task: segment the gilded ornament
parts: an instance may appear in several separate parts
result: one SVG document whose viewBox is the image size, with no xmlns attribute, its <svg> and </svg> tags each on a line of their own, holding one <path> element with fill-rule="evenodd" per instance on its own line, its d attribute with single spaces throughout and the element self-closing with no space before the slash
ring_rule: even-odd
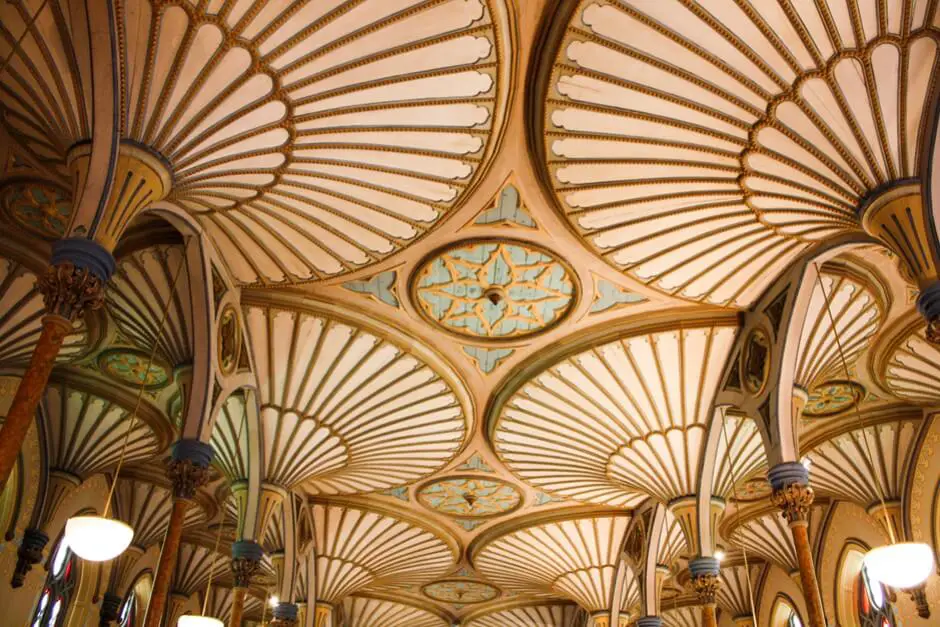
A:
<svg viewBox="0 0 940 627">
<path fill-rule="evenodd" d="M 72 203 L 66 192 L 57 186 L 38 181 L 27 181 L 10 184 L 3 189 L 0 201 L 5 212 L 17 223 L 27 230 L 44 238 L 53 240 L 65 236 L 72 212 Z"/>
<path fill-rule="evenodd" d="M 106 375 L 123 384 L 133 386 L 143 386 L 148 389 L 159 389 L 168 385 L 172 379 L 170 368 L 156 359 L 150 360 L 150 356 L 139 350 L 128 348 L 117 348 L 102 352 L 98 357 L 97 361 L 99 369 Z"/>
<path fill-rule="evenodd" d="M 510 339 L 527 336 L 549 329 L 560 322 L 573 308 L 577 291 L 574 273 L 551 253 L 531 244 L 519 242 L 478 240 L 455 245 L 429 258 L 420 266 L 413 279 L 413 300 L 422 315 L 451 333 L 466 337 L 493 339 Z"/>
<path fill-rule="evenodd" d="M 242 336 L 237 313 L 234 307 L 228 304 L 219 316 L 218 331 L 218 347 L 219 369 L 223 375 L 230 375 L 236 368 L 241 348 Z"/>
<path fill-rule="evenodd" d="M 717 574 L 705 574 L 692 578 L 693 587 L 700 603 L 704 605 L 712 605 L 716 604 L 716 599 L 717 593 L 720 587 L 720 580 Z"/>
<path fill-rule="evenodd" d="M 521 494 L 511 485 L 498 479 L 469 477 L 455 477 L 432 482 L 424 485 L 417 492 L 418 501 L 426 507 L 449 516 L 474 519 L 494 517 L 508 513 L 518 508 L 522 501 Z"/>
<path fill-rule="evenodd" d="M 209 478 L 209 468 L 195 463 L 188 459 L 171 459 L 167 464 L 166 473 L 172 484 L 174 498 L 190 500 L 194 498 L 197 489 L 207 483 Z"/>
<path fill-rule="evenodd" d="M 77 268 L 72 264 L 67 262 L 48 267 L 38 282 L 38 288 L 42 294 L 45 308 L 48 314 L 56 315 L 71 321 L 81 318 L 86 310 L 94 310 L 100 308 L 104 301 L 104 292 L 102 282 L 86 268 Z"/>
<path fill-rule="evenodd" d="M 422 590 L 425 595 L 435 600 L 451 603 L 464 604 L 470 604 L 486 602 L 497 598 L 500 594 L 498 590 L 492 586 L 482 582 L 462 580 L 444 580 L 425 585 Z"/>
<path fill-rule="evenodd" d="M 810 394 L 803 410 L 803 416 L 812 418 L 832 416 L 846 411 L 862 401 L 866 394 L 865 388 L 856 383 L 848 381 L 829 381 L 815 388 Z"/>
<path fill-rule="evenodd" d="M 248 558 L 234 558 L 231 562 L 231 567 L 234 583 L 234 587 L 248 588 L 251 584 L 254 576 L 259 572 L 261 564 L 260 561 Z"/>
<path fill-rule="evenodd" d="M 811 506 L 814 499 L 814 491 L 810 486 L 796 483 L 789 485 L 782 489 L 771 493 L 771 502 L 782 510 L 782 514 L 791 526 L 798 524 L 806 524 Z"/>
</svg>

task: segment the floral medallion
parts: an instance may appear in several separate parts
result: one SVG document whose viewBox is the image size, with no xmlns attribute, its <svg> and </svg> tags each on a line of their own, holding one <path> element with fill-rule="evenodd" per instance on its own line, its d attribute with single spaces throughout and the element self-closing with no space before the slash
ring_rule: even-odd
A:
<svg viewBox="0 0 940 627">
<path fill-rule="evenodd" d="M 148 370 L 149 356 L 142 351 L 128 348 L 119 348 L 103 352 L 98 358 L 98 367 L 105 374 L 120 383 L 135 387 L 142 385 L 149 389 L 163 388 L 171 382 L 171 372 L 169 367 L 154 359 Z"/>
<path fill-rule="evenodd" d="M 469 604 L 486 602 L 495 599 L 500 593 L 496 588 L 482 582 L 461 580 L 445 580 L 432 583 L 423 587 L 424 594 L 434 600 L 458 604 Z"/>
<path fill-rule="evenodd" d="M 815 418 L 831 416 L 851 409 L 856 403 L 860 403 L 865 396 L 866 392 L 864 387 L 856 383 L 848 381 L 829 381 L 815 388 L 810 394 L 803 411 L 803 416 Z"/>
<path fill-rule="evenodd" d="M 527 243 L 500 241 L 472 241 L 449 248 L 426 260 L 413 277 L 413 298 L 418 309 L 426 318 L 450 332 L 463 336 L 496 340 L 527 336 L 550 328 L 564 318 L 574 306 L 577 289 L 573 271 L 547 251 Z"/>
<path fill-rule="evenodd" d="M 229 375 L 233 373 L 237 364 L 242 340 L 238 317 L 234 307 L 228 304 L 219 316 L 218 333 L 219 368 L 223 375 Z"/>
<path fill-rule="evenodd" d="M 765 477 L 755 477 L 738 483 L 735 487 L 734 494 L 736 500 L 743 502 L 754 502 L 766 499 L 771 495 L 772 489 L 770 484 Z"/>
<path fill-rule="evenodd" d="M 454 477 L 429 483 L 420 488 L 417 493 L 418 501 L 426 507 L 449 516 L 464 518 L 488 518 L 508 513 L 519 507 L 522 501 L 520 492 L 510 484 L 497 479 L 469 477 Z"/>
<path fill-rule="evenodd" d="M 31 232 L 47 239 L 57 239 L 63 237 L 67 229 L 72 211 L 72 203 L 65 191 L 54 185 L 36 181 L 27 181 L 12 184 L 3 189 L 1 202 L 6 213 L 21 226 Z"/>
</svg>

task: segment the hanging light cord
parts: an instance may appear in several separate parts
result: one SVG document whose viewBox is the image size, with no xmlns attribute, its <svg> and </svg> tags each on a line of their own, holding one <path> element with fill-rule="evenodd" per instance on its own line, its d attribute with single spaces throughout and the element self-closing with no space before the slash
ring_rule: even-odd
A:
<svg viewBox="0 0 940 627">
<path fill-rule="evenodd" d="M 732 488 L 732 494 L 736 503 L 736 507 L 735 516 L 737 524 L 740 524 L 740 503 L 736 489 L 737 481 L 734 468 L 734 459 L 732 453 L 729 439 L 726 428 L 726 409 L 722 407 L 721 415 L 722 423 L 722 431 L 725 442 L 729 463 L 729 472 L 731 476 Z M 746 546 L 742 543 L 741 548 L 744 561 L 749 599 L 751 611 L 751 615 L 753 627 L 757 627 L 755 605 L 755 600 Z"/>
<path fill-rule="evenodd" d="M 878 498 L 884 514 L 891 544 L 897 544 L 897 539 L 893 522 L 887 509 L 885 497 L 885 489 L 882 484 L 880 474 L 875 467 L 875 458 L 868 437 L 868 433 L 858 408 L 859 400 L 854 393 L 851 393 L 853 411 L 859 426 L 868 456 L 868 461 L 875 479 Z M 844 373 L 847 381 L 851 382 L 851 377 L 842 345 L 831 308 L 830 298 L 822 281 L 819 266 L 814 262 L 814 266 L 816 273 L 816 281 L 819 286 L 823 296 L 827 313 Z"/>
<path fill-rule="evenodd" d="M 163 311 L 159 326 L 156 331 L 152 347 L 146 365 L 141 383 L 138 392 L 134 408 L 126 430 L 118 462 L 115 468 L 114 477 L 108 494 L 103 513 L 103 517 L 107 519 L 119 475 L 129 443 L 130 436 L 133 430 L 142 401 L 143 392 L 146 386 L 147 379 L 159 346 L 160 337 L 167 319 L 178 280 L 186 263 L 186 256 L 184 247 L 181 262 L 175 273 Z"/>
<path fill-rule="evenodd" d="M 214 549 L 213 555 L 202 611 L 202 617 L 207 615 L 208 604 L 212 582 L 215 572 L 215 567 L 218 556 L 218 551 L 225 519 L 224 512 L 224 507 L 225 503 L 223 501 L 222 519 L 220 522 Z M 236 437 L 236 446 L 240 446 L 243 429 L 246 425 L 247 421 L 247 410 L 243 414 Z"/>
<path fill-rule="evenodd" d="M 224 525 L 224 510 L 220 521 L 213 553 L 209 576 L 202 611 L 202 616 L 206 616 L 212 582 L 215 573 L 215 569 L 222 532 Z"/>
</svg>

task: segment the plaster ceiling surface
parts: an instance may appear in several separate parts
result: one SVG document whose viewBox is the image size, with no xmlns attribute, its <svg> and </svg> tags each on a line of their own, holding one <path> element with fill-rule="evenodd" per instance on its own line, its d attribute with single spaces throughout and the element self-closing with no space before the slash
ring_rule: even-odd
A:
<svg viewBox="0 0 940 627">
<path fill-rule="evenodd" d="M 940 356 L 915 312 L 916 286 L 898 258 L 863 234 L 857 211 L 876 190 L 924 175 L 923 138 L 931 125 L 940 7 L 911 0 L 797 3 L 611 0 L 271 0 L 125 0 L 117 4 L 120 137 L 157 155 L 172 175 L 172 190 L 127 230 L 103 307 L 68 337 L 42 405 L 53 464 L 81 476 L 114 468 L 138 384 L 146 383 L 115 501 L 115 515 L 134 523 L 141 549 L 158 542 L 169 515 L 167 483 L 150 474 L 179 432 L 185 367 L 206 350 L 217 368 L 220 315 L 207 339 L 197 316 L 202 292 L 239 339 L 210 387 L 213 422 L 205 433 L 216 452 L 212 506 L 190 508 L 179 585 L 195 592 L 207 577 L 206 519 L 221 514 L 234 524 L 250 484 L 269 487 L 256 536 L 268 550 L 284 550 L 296 531 L 298 593 L 331 603 L 351 626 L 574 627 L 580 609 L 639 611 L 641 576 L 622 556 L 640 514 L 697 494 L 705 484 L 727 507 L 713 539 L 767 560 L 750 568 L 755 581 L 769 562 L 791 571 L 797 560 L 787 525 L 769 505 L 768 457 L 759 419 L 714 406 L 725 376 L 739 355 L 743 312 L 805 255 L 825 251 L 800 324 L 789 330 L 794 382 L 811 396 L 796 434 L 811 458 L 820 494 L 868 506 L 880 483 L 898 496 L 923 409 L 940 400 Z M 16 0 L 0 4 L 0 124 L 0 218 L 15 237 L 0 237 L 0 375 L 18 377 L 41 328 L 42 298 L 35 284 L 70 217 L 69 150 L 92 136 L 93 86 L 81 11 L 64 0 Z M 680 574 L 698 541 L 678 512 L 664 509 L 662 525 L 639 545 L 653 546 L 671 598 L 684 599 Z M 747 570 L 736 562 L 723 570 L 722 607 L 737 613 L 747 608 Z M 866 464 L 866 442 L 848 414 L 856 404 L 866 418 L 877 463 Z M 677 607 L 663 613 L 668 625 L 697 625 L 698 613 Z M 264 583 L 272 586 L 284 567 L 266 561 Z M 210 602 L 224 615 L 231 601 L 222 591 Z M 205 241 L 205 259 L 183 263 Z M 294 524 L 280 511 L 296 504 Z"/>
</svg>

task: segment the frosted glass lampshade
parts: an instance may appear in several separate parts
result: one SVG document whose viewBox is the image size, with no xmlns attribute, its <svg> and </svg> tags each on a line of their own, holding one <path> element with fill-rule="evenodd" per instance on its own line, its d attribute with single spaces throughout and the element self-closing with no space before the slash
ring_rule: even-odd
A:
<svg viewBox="0 0 940 627">
<path fill-rule="evenodd" d="M 205 616 L 185 615 L 180 617 L 177 623 L 177 627 L 225 627 L 223 622 L 217 618 Z"/>
<path fill-rule="evenodd" d="M 868 552 L 864 558 L 864 563 L 870 576 L 888 586 L 899 589 L 906 589 L 914 587 L 924 582 L 929 576 L 933 568 L 933 554 L 931 548 L 925 543 L 898 543 L 875 548 Z"/>
<path fill-rule="evenodd" d="M 78 516 L 67 519 L 64 536 L 65 541 L 73 552 L 83 559 L 95 562 L 107 561 L 115 558 L 125 551 L 133 539 L 134 531 L 130 526 L 118 520 L 96 516 Z"/>
</svg>

